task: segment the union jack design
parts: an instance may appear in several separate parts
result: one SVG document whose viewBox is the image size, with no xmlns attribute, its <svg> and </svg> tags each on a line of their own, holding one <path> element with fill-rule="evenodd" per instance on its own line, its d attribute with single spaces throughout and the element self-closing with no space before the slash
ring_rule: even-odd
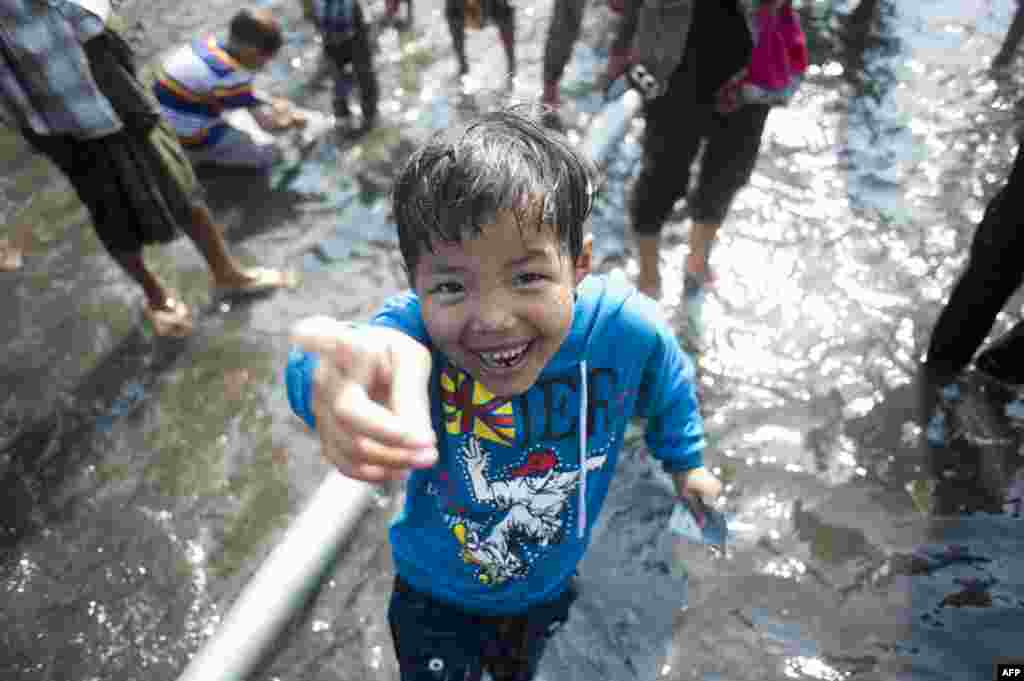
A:
<svg viewBox="0 0 1024 681">
<path fill-rule="evenodd" d="M 445 418 L 446 429 L 449 434 L 459 434 L 466 433 L 510 447 L 515 441 L 515 424 L 512 402 L 497 398 L 481 384 L 465 373 L 456 369 L 448 368 L 441 374 L 440 381 L 442 405 Z"/>
</svg>

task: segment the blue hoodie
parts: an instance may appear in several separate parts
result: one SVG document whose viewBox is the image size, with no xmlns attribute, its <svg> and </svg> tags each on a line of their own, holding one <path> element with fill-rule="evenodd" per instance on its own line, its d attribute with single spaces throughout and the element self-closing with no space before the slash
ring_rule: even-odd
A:
<svg viewBox="0 0 1024 681">
<path fill-rule="evenodd" d="M 396 572 L 416 589 L 471 612 L 485 615 L 516 614 L 557 597 L 566 587 L 583 555 L 615 469 L 627 426 L 633 417 L 647 418 L 646 445 L 669 473 L 701 467 L 704 441 L 694 382 L 694 367 L 651 300 L 639 295 L 622 275 L 590 276 L 579 285 L 570 334 L 530 390 L 508 401 L 495 400 L 486 388 L 452 363 L 432 345 L 421 316 L 418 296 L 409 292 L 392 297 L 371 322 L 404 332 L 433 350 L 433 370 L 429 388 L 440 461 L 435 466 L 411 473 L 404 507 L 392 524 L 390 535 Z"/>
</svg>

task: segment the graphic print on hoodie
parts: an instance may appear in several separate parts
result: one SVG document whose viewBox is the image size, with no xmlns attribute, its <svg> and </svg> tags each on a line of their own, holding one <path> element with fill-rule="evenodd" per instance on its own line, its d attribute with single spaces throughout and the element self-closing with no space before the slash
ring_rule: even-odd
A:
<svg viewBox="0 0 1024 681">
<path fill-rule="evenodd" d="M 430 347 L 434 363 L 430 389 L 433 420 L 440 458 L 434 467 L 413 472 L 407 484 L 405 505 L 389 531 L 397 573 L 416 589 L 479 614 L 511 614 L 556 597 L 565 588 L 585 550 L 593 524 L 605 498 L 629 419 L 634 416 L 647 417 L 646 441 L 648 449 L 670 473 L 702 465 L 703 429 L 696 402 L 693 366 L 649 299 L 639 296 L 623 276 L 590 276 L 580 284 L 570 334 L 529 391 L 510 399 L 500 399 L 432 346 L 421 318 L 418 298 L 411 292 L 390 299 L 372 323 L 396 328 Z"/>
</svg>

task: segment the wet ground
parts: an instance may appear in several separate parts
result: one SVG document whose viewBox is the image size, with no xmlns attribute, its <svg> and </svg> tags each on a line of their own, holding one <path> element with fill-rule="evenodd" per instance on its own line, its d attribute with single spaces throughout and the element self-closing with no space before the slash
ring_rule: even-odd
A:
<svg viewBox="0 0 1024 681">
<path fill-rule="evenodd" d="M 914 364 L 964 258 L 973 228 L 1012 161 L 1014 107 L 1022 92 L 1020 70 L 994 81 L 985 70 L 1009 23 L 1012 2 L 892 0 L 861 41 L 837 18 L 851 7 L 816 4 L 806 16 L 817 63 L 794 104 L 771 113 L 761 159 L 750 185 L 738 198 L 713 258 L 720 278 L 706 313 L 712 341 L 701 364 L 712 464 L 729 483 L 724 503 L 735 536 L 724 556 L 673 544 L 665 529 L 672 506 L 668 485 L 634 444 L 604 512 L 596 544 L 582 569 L 578 615 L 555 640 L 542 668 L 545 679 L 988 679 L 994 658 L 1019 654 L 1024 628 L 1024 535 L 1019 514 L 975 511 L 969 483 L 935 484 L 912 422 Z M 66 182 L 9 134 L 0 132 L 2 236 L 24 242 L 24 267 L 1 275 L 2 299 L 0 386 L 0 678 L 21 681 L 175 679 L 327 473 L 314 440 L 288 411 L 281 378 L 289 326 L 310 313 L 361 319 L 404 284 L 384 200 L 390 171 L 430 130 L 501 102 L 501 56 L 494 29 L 469 35 L 472 70 L 466 92 L 456 86 L 439 2 L 418 2 L 414 31 L 380 30 L 377 61 L 384 97 L 382 127 L 354 146 L 320 145 L 296 177 L 205 176 L 212 206 L 242 260 L 293 267 L 303 274 L 299 288 L 251 302 L 211 300 L 203 263 L 186 238 L 146 256 L 199 312 L 198 332 L 186 341 L 154 340 L 140 321 L 140 295 L 101 250 Z M 384 529 L 399 499 L 383 489 L 315 597 L 260 665 L 257 680 L 396 679 L 384 610 L 392 576 Z M 151 2 L 122 4 L 143 59 L 207 29 L 221 30 L 240 0 Z M 979 378 L 967 398 L 977 431 L 971 447 L 946 454 L 997 462 L 1004 487 L 1020 467 L 1021 435 Z M 632 267 L 621 209 L 638 156 L 638 122 L 609 171 L 608 191 L 593 222 L 604 269 Z M 315 69 L 316 45 L 296 3 L 274 2 L 289 31 L 284 54 L 265 78 L 311 107 L 329 108 L 328 93 L 301 87 Z M 607 44 L 607 11 L 594 4 L 563 86 L 571 126 L 582 129 L 597 100 L 588 92 Z M 520 79 L 513 96 L 536 95 L 549 4 L 522 2 L 519 17 Z M 683 209 L 666 231 L 667 300 L 679 294 L 687 224 Z M 1021 315 L 1018 298 L 996 330 Z"/>
</svg>

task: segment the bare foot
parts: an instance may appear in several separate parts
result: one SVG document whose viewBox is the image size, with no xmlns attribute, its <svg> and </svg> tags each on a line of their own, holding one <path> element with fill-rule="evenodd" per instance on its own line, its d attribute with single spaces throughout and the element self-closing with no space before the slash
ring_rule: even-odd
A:
<svg viewBox="0 0 1024 681">
<path fill-rule="evenodd" d="M 147 319 L 152 325 L 155 335 L 162 337 L 184 337 L 190 335 L 193 330 L 193 320 L 190 311 L 186 304 L 178 299 L 167 297 L 161 307 L 157 308 L 148 303 L 144 306 L 144 313 Z"/>
<path fill-rule="evenodd" d="M 263 267 L 253 267 L 244 269 L 225 277 L 215 279 L 215 288 L 220 295 L 240 295 L 265 293 L 282 288 L 294 288 L 298 282 L 297 276 L 294 272 Z"/>
<path fill-rule="evenodd" d="M 22 256 L 22 249 L 9 242 L 8 240 L 0 240 L 0 271 L 15 271 L 21 268 L 23 263 Z"/>
<path fill-rule="evenodd" d="M 696 257 L 696 254 L 691 253 L 687 256 L 686 267 L 685 269 L 687 274 L 692 276 L 703 285 L 713 286 L 716 280 L 712 269 L 706 259 Z"/>
</svg>

